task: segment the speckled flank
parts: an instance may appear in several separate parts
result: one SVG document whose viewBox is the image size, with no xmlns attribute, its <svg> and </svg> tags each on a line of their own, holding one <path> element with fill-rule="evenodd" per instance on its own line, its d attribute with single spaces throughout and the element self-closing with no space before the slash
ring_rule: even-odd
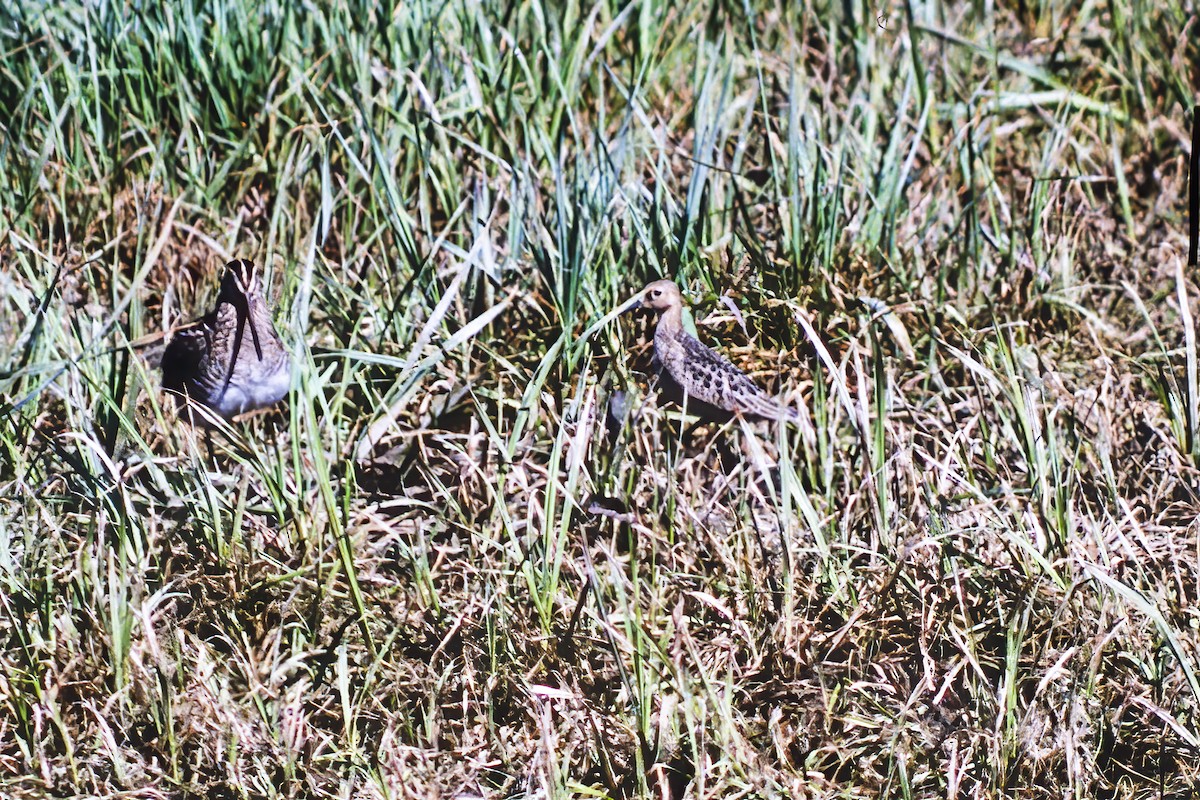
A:
<svg viewBox="0 0 1200 800">
<path fill-rule="evenodd" d="M 200 321 L 177 333 L 168 345 L 162 363 L 164 388 L 206 405 L 225 418 L 272 405 L 286 395 L 291 383 L 291 361 L 271 320 L 253 264 L 245 260 L 235 260 L 226 265 L 216 308 Z"/>
<path fill-rule="evenodd" d="M 769 396 L 732 363 L 699 341 L 685 330 L 682 323 L 682 298 L 678 288 L 673 282 L 664 280 L 649 284 L 643 291 L 641 306 L 661 312 L 654 337 L 655 361 L 680 387 L 686 395 L 728 412 L 775 420 L 799 420 L 798 413 Z"/>
</svg>

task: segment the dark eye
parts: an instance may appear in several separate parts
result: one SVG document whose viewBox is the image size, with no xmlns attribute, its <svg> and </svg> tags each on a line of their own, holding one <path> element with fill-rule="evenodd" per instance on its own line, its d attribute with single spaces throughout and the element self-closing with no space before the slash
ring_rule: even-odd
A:
<svg viewBox="0 0 1200 800">
<path fill-rule="evenodd" d="M 654 290 L 650 293 L 652 298 L 656 298 L 660 296 L 661 294 L 661 290 Z"/>
</svg>

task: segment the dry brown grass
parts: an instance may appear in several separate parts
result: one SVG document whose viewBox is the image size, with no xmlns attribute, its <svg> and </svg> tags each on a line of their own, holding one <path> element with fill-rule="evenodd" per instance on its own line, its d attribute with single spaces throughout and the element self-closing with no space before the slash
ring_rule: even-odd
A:
<svg viewBox="0 0 1200 800">
<path fill-rule="evenodd" d="M 1197 56 L 1192 9 L 1026 4 L 1015 10 L 916 6 L 878 23 L 842 19 L 843 7 L 704 4 L 333 7 L 300 11 L 227 2 L 169 22 L 155 9 L 0 11 L 0 164 L 0 754 L 2 796 L 456 798 L 1191 797 L 1200 778 L 1197 701 L 1200 455 L 1194 277 L 1175 268 L 1185 249 L 1186 130 Z M 211 301 L 218 265 L 235 254 L 267 265 L 281 329 L 302 367 L 286 406 L 210 433 L 188 429 L 161 400 L 146 343 Z M 645 320 L 625 317 L 582 341 L 581 332 L 649 279 L 666 274 L 688 288 L 700 336 L 809 414 L 815 439 L 765 425 L 693 425 L 647 386 Z"/>
</svg>

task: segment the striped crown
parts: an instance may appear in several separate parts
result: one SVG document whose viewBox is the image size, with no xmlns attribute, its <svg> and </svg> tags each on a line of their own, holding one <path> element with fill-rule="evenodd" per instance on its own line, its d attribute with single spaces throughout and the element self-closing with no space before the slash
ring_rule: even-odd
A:
<svg viewBox="0 0 1200 800">
<path fill-rule="evenodd" d="M 222 283 L 222 291 L 230 290 L 246 297 L 251 297 L 260 291 L 258 276 L 253 262 L 245 259 L 238 259 L 228 262 L 225 266 L 225 271 Z"/>
</svg>

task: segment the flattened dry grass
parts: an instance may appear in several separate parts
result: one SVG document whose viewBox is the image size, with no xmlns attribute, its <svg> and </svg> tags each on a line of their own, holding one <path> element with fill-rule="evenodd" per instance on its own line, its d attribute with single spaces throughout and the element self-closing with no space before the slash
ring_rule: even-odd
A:
<svg viewBox="0 0 1200 800">
<path fill-rule="evenodd" d="M 0 13 L 0 795 L 22 797 L 1186 797 L 1200 780 L 1197 606 L 1200 437 L 1195 277 L 1182 269 L 1187 145 L 1198 49 L 1185 6 L 909 5 L 879 14 L 839 4 L 701 3 L 333 4 L 19 4 Z M 159 391 L 153 356 L 170 328 L 211 304 L 221 263 L 237 255 L 260 264 L 299 374 L 284 406 L 206 433 L 184 426 Z M 646 319 L 594 323 L 647 281 L 666 275 L 686 287 L 698 333 L 804 412 L 809 432 L 757 424 L 695 424 L 649 386 Z"/>
</svg>

